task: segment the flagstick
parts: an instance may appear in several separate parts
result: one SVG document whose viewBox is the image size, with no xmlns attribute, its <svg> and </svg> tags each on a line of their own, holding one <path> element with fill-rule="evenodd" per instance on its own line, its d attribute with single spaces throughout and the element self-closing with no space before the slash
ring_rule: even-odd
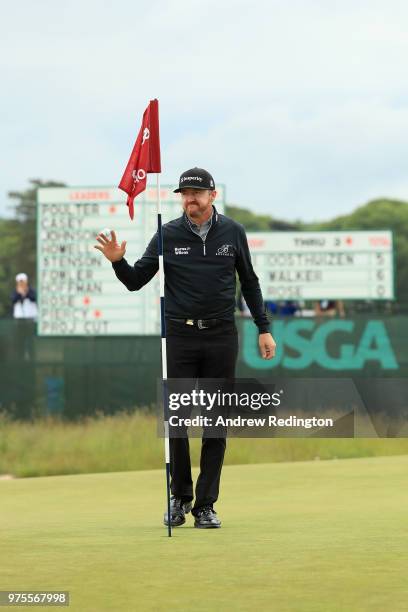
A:
<svg viewBox="0 0 408 612">
<path fill-rule="evenodd" d="M 168 529 L 168 536 L 171 537 L 170 490 L 170 458 L 169 435 L 168 410 L 167 375 L 166 329 L 165 314 L 164 279 L 163 250 L 163 240 L 161 210 L 160 185 L 160 174 L 157 172 L 157 206 L 158 228 L 158 244 L 159 266 L 160 302 L 161 328 L 161 344 L 162 366 L 163 395 L 164 411 L 164 429 L 166 473 L 167 505 Z"/>
</svg>

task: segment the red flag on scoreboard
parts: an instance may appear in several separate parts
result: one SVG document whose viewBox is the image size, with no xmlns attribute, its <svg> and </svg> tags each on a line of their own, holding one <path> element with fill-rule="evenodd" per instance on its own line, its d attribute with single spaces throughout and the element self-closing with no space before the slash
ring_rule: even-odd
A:
<svg viewBox="0 0 408 612">
<path fill-rule="evenodd" d="M 146 189 L 147 173 L 161 173 L 161 167 L 159 129 L 158 99 L 151 100 L 143 115 L 142 124 L 126 168 L 118 187 L 128 194 L 127 204 L 129 208 L 129 215 L 132 220 L 134 216 L 134 200 L 137 195 Z"/>
</svg>

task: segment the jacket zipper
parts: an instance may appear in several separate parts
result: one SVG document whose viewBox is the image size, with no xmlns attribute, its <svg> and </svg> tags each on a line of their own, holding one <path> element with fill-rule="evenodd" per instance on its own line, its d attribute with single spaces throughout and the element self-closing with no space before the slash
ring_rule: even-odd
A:
<svg viewBox="0 0 408 612">
<path fill-rule="evenodd" d="M 203 255 L 206 256 L 206 247 L 205 243 L 208 233 L 210 230 L 212 226 L 212 223 L 213 215 L 212 215 L 209 228 L 208 229 L 206 233 L 202 239 L 203 243 Z"/>
<path fill-rule="evenodd" d="M 212 224 L 213 218 L 215 213 L 216 215 L 216 221 L 218 216 L 215 212 L 211 217 L 210 224 L 210 225 L 204 237 L 202 237 L 193 230 L 191 226 L 190 220 L 188 219 L 188 215 L 186 215 L 187 222 L 191 232 L 195 235 L 202 240 L 203 246 L 203 255 L 206 256 L 206 249 L 205 242 L 208 234 L 212 226 Z"/>
</svg>

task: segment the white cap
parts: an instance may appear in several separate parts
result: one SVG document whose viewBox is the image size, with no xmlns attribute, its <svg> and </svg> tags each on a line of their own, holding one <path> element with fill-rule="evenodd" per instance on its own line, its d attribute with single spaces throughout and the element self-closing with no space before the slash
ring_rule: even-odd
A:
<svg viewBox="0 0 408 612">
<path fill-rule="evenodd" d="M 16 275 L 16 280 L 17 282 L 22 281 L 28 281 L 28 277 L 27 274 L 23 273 L 20 273 Z"/>
</svg>

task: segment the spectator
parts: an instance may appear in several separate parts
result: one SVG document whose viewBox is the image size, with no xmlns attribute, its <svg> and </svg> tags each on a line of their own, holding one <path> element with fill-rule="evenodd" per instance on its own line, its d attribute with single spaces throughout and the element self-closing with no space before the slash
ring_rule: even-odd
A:
<svg viewBox="0 0 408 612">
<path fill-rule="evenodd" d="M 289 300 L 282 302 L 279 304 L 279 315 L 282 316 L 287 316 L 291 317 L 295 315 L 299 309 L 299 306 L 297 302 L 293 301 L 287 301 Z"/>
<path fill-rule="evenodd" d="M 299 306 L 297 302 L 291 301 L 287 301 L 275 302 L 267 299 L 264 303 L 267 312 L 273 315 L 284 317 L 292 317 L 299 310 Z"/>
<path fill-rule="evenodd" d="M 315 303 L 315 316 L 325 316 L 334 317 L 338 315 L 344 319 L 345 311 L 343 302 L 338 300 L 322 300 Z"/>
<path fill-rule="evenodd" d="M 35 290 L 29 286 L 27 274 L 23 273 L 16 274 L 16 286 L 11 297 L 13 308 L 13 317 L 17 319 L 32 319 L 36 320 L 38 311 L 37 309 L 36 294 Z"/>
</svg>

